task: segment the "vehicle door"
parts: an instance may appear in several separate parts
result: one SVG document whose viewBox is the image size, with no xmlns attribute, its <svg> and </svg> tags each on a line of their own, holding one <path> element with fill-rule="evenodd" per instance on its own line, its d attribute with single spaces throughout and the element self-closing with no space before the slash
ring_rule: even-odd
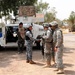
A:
<svg viewBox="0 0 75 75">
<path fill-rule="evenodd" d="M 5 46 L 5 40 L 6 42 L 5 35 L 5 26 L 6 25 L 2 24 L 0 26 L 0 44 L 1 46 Z"/>
</svg>

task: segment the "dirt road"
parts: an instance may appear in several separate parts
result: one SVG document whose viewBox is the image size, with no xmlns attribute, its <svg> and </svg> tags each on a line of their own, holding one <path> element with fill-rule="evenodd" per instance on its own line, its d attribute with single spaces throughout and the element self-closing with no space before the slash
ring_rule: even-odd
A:
<svg viewBox="0 0 75 75">
<path fill-rule="evenodd" d="M 48 68 L 44 68 L 45 62 L 46 61 L 42 59 L 41 51 L 39 50 L 34 50 L 33 53 L 33 58 L 37 64 L 33 65 L 26 63 L 25 58 L 26 58 L 25 53 L 25 51 L 23 54 L 19 54 L 18 55 L 17 50 L 2 50 L 4 51 L 0 51 L 0 75 L 57 75 L 55 71 L 54 73 L 54 69 L 56 69 L 54 67 Z M 65 74 L 62 75 L 75 75 L 75 34 L 70 33 L 68 34 L 64 34 L 64 55 L 63 60 L 64 58 L 64 63 L 65 69 L 64 67 L 65 71 Z"/>
</svg>

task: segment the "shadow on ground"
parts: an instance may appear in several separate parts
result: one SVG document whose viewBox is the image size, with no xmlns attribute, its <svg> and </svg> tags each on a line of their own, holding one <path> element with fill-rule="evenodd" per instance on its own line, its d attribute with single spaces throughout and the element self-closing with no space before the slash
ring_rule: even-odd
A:
<svg viewBox="0 0 75 75">
<path fill-rule="evenodd" d="M 19 61 L 26 60 L 26 53 L 25 55 L 26 51 L 26 48 L 24 48 L 24 52 L 22 54 L 18 54 L 17 46 L 16 48 L 12 47 L 13 48 L 1 48 L 0 51 L 0 67 L 3 67 L 4 68 L 10 65 L 12 65 L 10 64 L 14 61 L 13 60 Z M 35 48 L 33 48 L 35 56 L 34 54 L 34 58 L 36 59 L 36 55 L 35 52 L 37 52 L 41 51 Z M 37 65 L 42 66 L 44 64 L 38 63 L 37 64 Z"/>
<path fill-rule="evenodd" d="M 75 71 L 69 70 L 65 70 L 65 75 L 75 75 Z"/>
<path fill-rule="evenodd" d="M 64 53 L 73 53 L 73 52 L 75 49 L 75 48 L 64 47 Z"/>
<path fill-rule="evenodd" d="M 70 67 L 74 66 L 74 64 L 64 63 L 64 67 Z"/>
</svg>

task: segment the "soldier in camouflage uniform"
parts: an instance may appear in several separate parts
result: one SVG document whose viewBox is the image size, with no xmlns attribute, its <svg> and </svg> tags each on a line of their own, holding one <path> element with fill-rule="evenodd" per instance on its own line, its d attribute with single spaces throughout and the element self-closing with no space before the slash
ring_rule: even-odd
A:
<svg viewBox="0 0 75 75">
<path fill-rule="evenodd" d="M 19 22 L 18 33 L 17 31 L 18 39 L 18 51 L 19 55 L 21 53 L 23 53 L 25 40 L 25 30 L 23 26 L 23 25 L 22 21 L 20 24 Z"/>
<path fill-rule="evenodd" d="M 53 30 L 54 28 L 53 40 L 55 53 L 55 60 L 57 67 L 56 65 L 57 69 L 54 71 L 60 71 L 56 74 L 63 74 L 64 72 L 64 71 L 63 67 L 64 69 L 63 64 L 63 58 L 62 60 L 63 52 L 63 36 L 62 32 L 58 27 L 58 23 L 55 21 L 54 20 L 51 24 Z"/>
<path fill-rule="evenodd" d="M 55 66 L 56 63 L 55 62 L 55 54 L 53 41 L 53 36 L 54 30 L 50 27 L 52 27 L 50 23 L 49 24 L 49 29 L 51 30 L 52 36 L 51 47 L 52 52 L 51 55 L 52 60 Z"/>
<path fill-rule="evenodd" d="M 48 29 L 49 25 L 47 24 L 43 26 L 45 27 L 44 28 L 45 32 L 42 38 L 43 38 L 45 42 L 44 47 L 44 51 L 46 58 L 46 66 L 44 67 L 50 67 L 51 65 L 51 45 L 52 35 L 50 30 Z"/>
<path fill-rule="evenodd" d="M 36 64 L 32 59 L 32 49 L 33 41 L 40 41 L 38 40 L 33 38 L 32 27 L 32 25 L 30 24 L 28 24 L 28 28 L 26 32 L 26 58 L 27 56 L 26 62 L 32 64 Z"/>
</svg>

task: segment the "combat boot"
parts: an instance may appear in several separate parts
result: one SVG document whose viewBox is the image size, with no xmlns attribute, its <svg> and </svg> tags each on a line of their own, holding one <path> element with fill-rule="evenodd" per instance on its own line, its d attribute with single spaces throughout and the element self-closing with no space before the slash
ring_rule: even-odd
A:
<svg viewBox="0 0 75 75">
<path fill-rule="evenodd" d="M 26 60 L 26 63 L 29 63 L 29 60 Z"/>
<path fill-rule="evenodd" d="M 49 68 L 51 65 L 51 63 L 48 59 L 46 63 L 47 65 L 43 68 Z"/>
<path fill-rule="evenodd" d="M 29 59 L 29 63 L 32 64 L 36 64 L 34 61 L 30 60 Z"/>
<path fill-rule="evenodd" d="M 59 69 L 58 73 L 56 74 L 64 74 L 64 69 Z"/>
</svg>

